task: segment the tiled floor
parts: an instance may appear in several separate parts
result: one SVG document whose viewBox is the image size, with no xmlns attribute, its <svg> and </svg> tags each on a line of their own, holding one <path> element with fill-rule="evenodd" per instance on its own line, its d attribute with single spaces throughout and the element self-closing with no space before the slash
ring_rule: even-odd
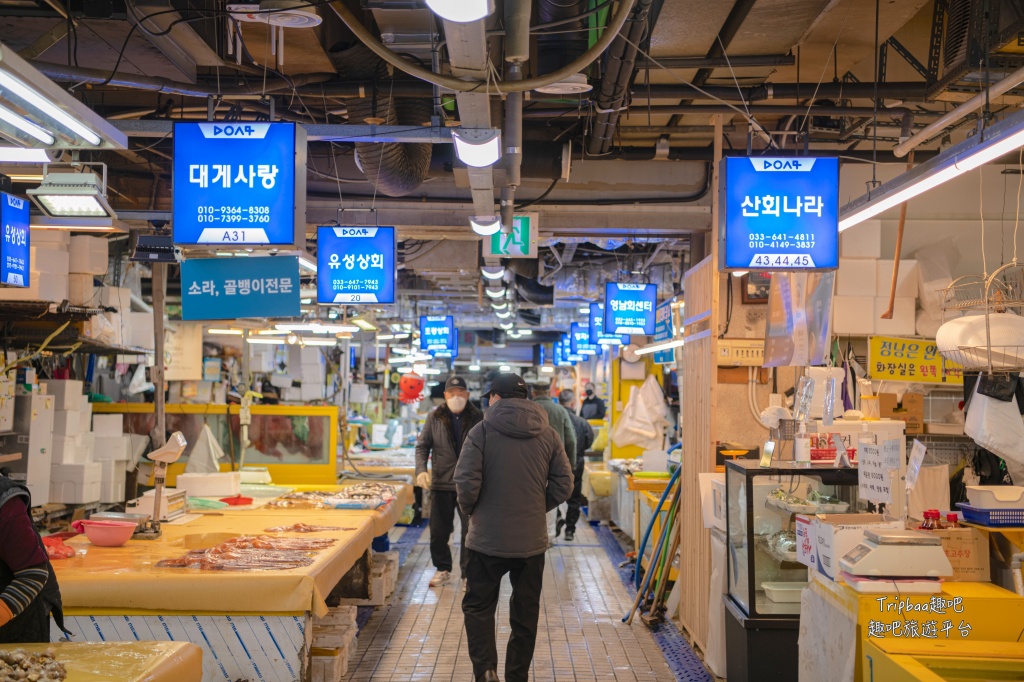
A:
<svg viewBox="0 0 1024 682">
<path fill-rule="evenodd" d="M 630 627 L 620 621 L 632 602 L 615 565 L 594 528 L 582 523 L 572 544 L 560 541 L 547 555 L 543 599 L 532 679 L 542 682 L 661 681 L 696 678 L 679 676 L 669 668 L 664 653 L 649 630 L 637 618 Z M 428 583 L 433 573 L 429 555 L 429 532 L 424 529 L 414 544 L 404 545 L 401 538 L 394 538 L 404 554 L 396 596 L 391 606 L 374 611 L 360 632 L 357 651 L 351 661 L 347 682 L 473 682 L 472 667 L 466 646 L 461 609 L 461 580 L 442 588 L 429 589 Z M 503 677 L 504 647 L 508 637 L 508 598 L 511 589 L 506 578 L 498 613 L 499 675 Z M 406 541 L 411 541 L 419 530 L 407 530 Z"/>
</svg>

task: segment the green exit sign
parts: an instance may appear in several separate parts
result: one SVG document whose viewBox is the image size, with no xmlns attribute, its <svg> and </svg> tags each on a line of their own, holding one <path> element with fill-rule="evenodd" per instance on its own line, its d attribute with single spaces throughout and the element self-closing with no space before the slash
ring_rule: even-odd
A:
<svg viewBox="0 0 1024 682">
<path fill-rule="evenodd" d="M 511 232 L 505 233 L 500 231 L 485 240 L 485 256 L 504 258 L 536 258 L 538 254 L 538 214 L 534 213 L 527 214 L 514 216 L 513 221 L 513 228 Z"/>
</svg>

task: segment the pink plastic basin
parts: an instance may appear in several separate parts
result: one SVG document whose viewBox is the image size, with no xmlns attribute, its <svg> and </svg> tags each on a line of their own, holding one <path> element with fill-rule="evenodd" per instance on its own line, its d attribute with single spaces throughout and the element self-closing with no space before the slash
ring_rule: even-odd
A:
<svg viewBox="0 0 1024 682">
<path fill-rule="evenodd" d="M 91 543 L 97 546 L 108 547 L 116 547 L 124 545 L 131 537 L 138 525 L 133 522 L 98 520 L 80 520 L 72 523 L 72 527 L 79 532 L 84 532 Z"/>
</svg>

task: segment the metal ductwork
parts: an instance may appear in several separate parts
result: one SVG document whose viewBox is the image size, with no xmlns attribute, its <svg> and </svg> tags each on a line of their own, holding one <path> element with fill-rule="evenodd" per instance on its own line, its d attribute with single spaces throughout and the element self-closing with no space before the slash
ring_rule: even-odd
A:
<svg viewBox="0 0 1024 682">
<path fill-rule="evenodd" d="M 654 0 L 638 0 L 628 21 L 610 47 L 606 57 L 604 75 L 596 100 L 593 130 L 587 141 L 587 152 L 594 155 L 606 153 L 610 148 L 621 110 L 625 108 L 633 75 L 638 47 L 648 34 L 648 16 Z"/>
<path fill-rule="evenodd" d="M 516 292 L 526 303 L 539 306 L 548 306 L 554 304 L 554 287 L 541 285 L 537 280 L 516 274 L 515 279 Z"/>
<path fill-rule="evenodd" d="M 431 122 L 432 104 L 429 100 L 397 99 L 391 96 L 388 89 L 387 65 L 365 47 L 358 46 L 330 55 L 343 78 L 375 79 L 377 86 L 372 97 L 347 101 L 349 122 L 359 124 L 373 122 L 379 125 L 403 125 L 416 126 Z M 428 177 L 433 145 L 405 143 L 361 143 L 354 144 L 356 164 L 376 190 L 387 196 L 396 197 L 405 196 L 417 190 Z"/>
</svg>

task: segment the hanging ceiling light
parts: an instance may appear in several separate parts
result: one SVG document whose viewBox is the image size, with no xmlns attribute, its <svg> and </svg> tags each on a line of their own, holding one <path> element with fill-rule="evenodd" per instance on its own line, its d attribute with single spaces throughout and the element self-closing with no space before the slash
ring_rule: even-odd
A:
<svg viewBox="0 0 1024 682">
<path fill-rule="evenodd" d="M 514 326 L 514 322 L 501 322 L 503 323 L 499 323 L 499 328 L 505 331 L 511 330 Z"/>
<path fill-rule="evenodd" d="M 841 232 L 942 184 L 1024 146 L 1024 111 L 1018 111 L 986 129 L 981 133 L 947 149 L 933 158 L 917 166 L 879 187 L 875 190 L 852 201 L 840 209 L 839 228 Z"/>
<path fill-rule="evenodd" d="M 504 310 L 508 308 L 508 303 L 504 301 L 500 302 L 496 302 L 496 301 L 491 303 L 492 309 L 497 310 Z"/>
<path fill-rule="evenodd" d="M 510 372 L 512 368 L 508 365 L 501 365 L 498 369 L 502 372 Z"/>
<path fill-rule="evenodd" d="M 490 266 L 481 267 L 481 273 L 486 279 L 493 280 L 499 280 L 503 278 L 505 274 L 505 268 L 502 266 L 488 267 Z"/>
<path fill-rule="evenodd" d="M 285 345 L 286 341 L 282 338 L 249 338 L 245 340 L 250 344 L 263 345 Z"/>
<path fill-rule="evenodd" d="M 427 7 L 442 19 L 458 23 L 467 23 L 480 20 L 492 14 L 495 10 L 494 0 L 426 0 Z"/>
<path fill-rule="evenodd" d="M 0 163 L 20 163 L 47 164 L 53 162 L 46 150 L 40 149 L 29 149 L 18 147 L 12 147 L 0 146 Z"/>
<path fill-rule="evenodd" d="M 492 128 L 485 129 L 453 129 L 452 136 L 457 157 L 467 166 L 481 168 L 493 165 L 499 160 L 501 153 L 501 137 L 500 130 Z"/>
<path fill-rule="evenodd" d="M 639 348 L 635 351 L 637 355 L 643 355 L 665 350 L 676 348 L 684 345 L 684 339 L 680 338 L 649 345 Z"/>
<path fill-rule="evenodd" d="M 496 311 L 496 316 L 502 319 L 506 319 L 508 318 L 512 315 L 511 311 Z"/>
<path fill-rule="evenodd" d="M 228 329 L 212 328 L 207 330 L 207 333 L 213 335 L 229 335 L 242 336 L 244 331 L 237 329 Z"/>
<path fill-rule="evenodd" d="M 482 218 L 478 217 L 470 220 L 471 227 L 475 233 L 484 236 L 491 236 L 495 234 L 500 230 L 501 226 L 500 218 L 496 217 Z"/>
<path fill-rule="evenodd" d="M 7 98 L 13 96 L 23 103 L 36 109 L 78 137 L 95 146 L 100 145 L 101 139 L 96 133 L 45 98 L 41 96 L 34 90 L 8 72 L 0 70 L 0 87 Z"/>
<path fill-rule="evenodd" d="M 505 298 L 506 291 L 504 288 L 500 289 L 485 288 L 485 293 L 489 298 L 496 299 Z"/>
<path fill-rule="evenodd" d="M 49 173 L 45 175 L 41 184 L 37 187 L 28 189 L 27 193 L 36 205 L 48 216 L 58 218 L 106 218 L 117 217 L 106 198 L 106 182 L 92 172 L 83 173 Z"/>
</svg>

